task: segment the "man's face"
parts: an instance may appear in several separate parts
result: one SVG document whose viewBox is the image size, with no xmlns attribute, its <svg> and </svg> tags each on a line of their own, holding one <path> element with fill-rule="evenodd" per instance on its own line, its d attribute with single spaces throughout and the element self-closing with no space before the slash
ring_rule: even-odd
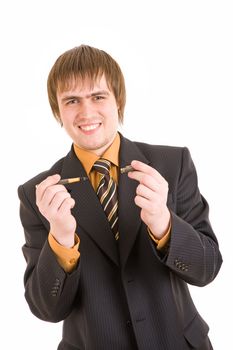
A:
<svg viewBox="0 0 233 350">
<path fill-rule="evenodd" d="M 92 85 L 89 80 L 85 80 L 73 87 L 68 91 L 58 92 L 57 97 L 61 120 L 65 129 L 76 145 L 81 148 L 95 153 L 98 155 L 102 155 L 107 148 L 111 145 L 117 132 L 118 124 L 118 107 L 113 92 L 109 90 L 105 77 L 103 76 Z"/>
</svg>

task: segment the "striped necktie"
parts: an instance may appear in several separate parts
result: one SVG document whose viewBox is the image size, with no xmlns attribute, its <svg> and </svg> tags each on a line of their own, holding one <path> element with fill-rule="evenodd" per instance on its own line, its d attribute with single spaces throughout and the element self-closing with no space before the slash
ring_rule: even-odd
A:
<svg viewBox="0 0 233 350">
<path fill-rule="evenodd" d="M 119 238 L 118 225 L 118 210 L 117 189 L 116 184 L 110 176 L 110 170 L 111 162 L 105 159 L 101 158 L 95 162 L 93 166 L 94 170 L 101 174 L 101 178 L 96 192 L 102 206 L 110 224 L 113 233 L 116 240 L 120 239 Z"/>
</svg>

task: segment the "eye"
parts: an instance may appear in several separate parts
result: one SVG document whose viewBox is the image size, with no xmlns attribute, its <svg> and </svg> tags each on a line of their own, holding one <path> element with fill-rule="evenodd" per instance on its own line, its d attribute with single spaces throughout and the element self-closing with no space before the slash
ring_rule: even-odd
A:
<svg viewBox="0 0 233 350">
<path fill-rule="evenodd" d="M 95 96 L 94 97 L 95 102 L 96 101 L 103 100 L 105 97 L 101 95 L 97 95 Z"/>
<path fill-rule="evenodd" d="M 72 98 L 74 99 L 71 99 L 67 101 L 67 105 L 75 104 L 79 102 L 78 101 L 76 98 Z"/>
</svg>

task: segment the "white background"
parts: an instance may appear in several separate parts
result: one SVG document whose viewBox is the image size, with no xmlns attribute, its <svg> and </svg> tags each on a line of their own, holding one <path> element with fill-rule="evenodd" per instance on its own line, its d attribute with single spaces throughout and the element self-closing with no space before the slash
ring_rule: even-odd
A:
<svg viewBox="0 0 233 350">
<path fill-rule="evenodd" d="M 55 350 L 61 336 L 61 324 L 51 324 L 39 320 L 31 314 L 24 299 L 23 274 L 26 265 L 21 250 L 24 238 L 18 214 L 17 186 L 31 177 L 46 169 L 70 150 L 70 140 L 53 118 L 47 99 L 46 84 L 47 75 L 56 58 L 66 50 L 83 43 L 103 49 L 112 55 L 119 63 L 125 76 L 127 89 L 127 104 L 124 127 L 120 129 L 125 136 L 135 140 L 156 144 L 187 146 L 190 150 L 198 172 L 200 189 L 210 204 L 210 217 L 219 241 L 224 261 L 222 268 L 216 280 L 204 288 L 191 287 L 191 291 L 197 307 L 210 326 L 210 336 L 215 350 L 228 350 L 232 343 L 232 283 L 232 148 L 232 127 L 230 123 L 233 113 L 233 18 L 232 1 L 179 0 L 165 1 L 109 1 L 49 0 L 45 2 L 8 0 L 0 5 L 0 39 L 1 51 L 0 57 L 1 139 L 1 255 L 1 295 L 0 302 L 1 320 L 4 325 L 1 332 L 1 344 L 5 343 L 5 349 Z"/>
</svg>

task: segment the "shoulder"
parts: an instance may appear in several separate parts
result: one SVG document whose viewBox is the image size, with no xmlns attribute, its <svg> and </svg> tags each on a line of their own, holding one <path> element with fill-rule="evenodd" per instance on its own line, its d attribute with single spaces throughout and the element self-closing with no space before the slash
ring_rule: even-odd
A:
<svg viewBox="0 0 233 350">
<path fill-rule="evenodd" d="M 135 145 L 146 155 L 144 156 L 152 157 L 156 156 L 160 157 L 175 156 L 179 156 L 188 148 L 186 147 L 175 146 L 167 145 L 157 145 L 146 143 L 134 141 Z"/>
<path fill-rule="evenodd" d="M 142 155 L 141 159 L 145 159 L 145 160 L 159 171 L 163 173 L 164 171 L 166 172 L 173 171 L 181 169 L 181 167 L 187 163 L 192 163 L 191 156 L 188 148 L 186 147 L 166 145 L 159 145 L 141 142 L 129 140 L 121 135 L 123 153 L 133 155 L 133 156 L 138 154 Z"/>
<path fill-rule="evenodd" d="M 163 145 L 156 145 L 140 142 L 134 142 L 134 143 L 140 150 L 148 160 L 152 163 L 163 165 L 173 168 L 177 166 L 181 166 L 185 160 L 191 158 L 190 152 L 188 148 L 184 146 L 183 147 L 179 146 Z"/>
</svg>

